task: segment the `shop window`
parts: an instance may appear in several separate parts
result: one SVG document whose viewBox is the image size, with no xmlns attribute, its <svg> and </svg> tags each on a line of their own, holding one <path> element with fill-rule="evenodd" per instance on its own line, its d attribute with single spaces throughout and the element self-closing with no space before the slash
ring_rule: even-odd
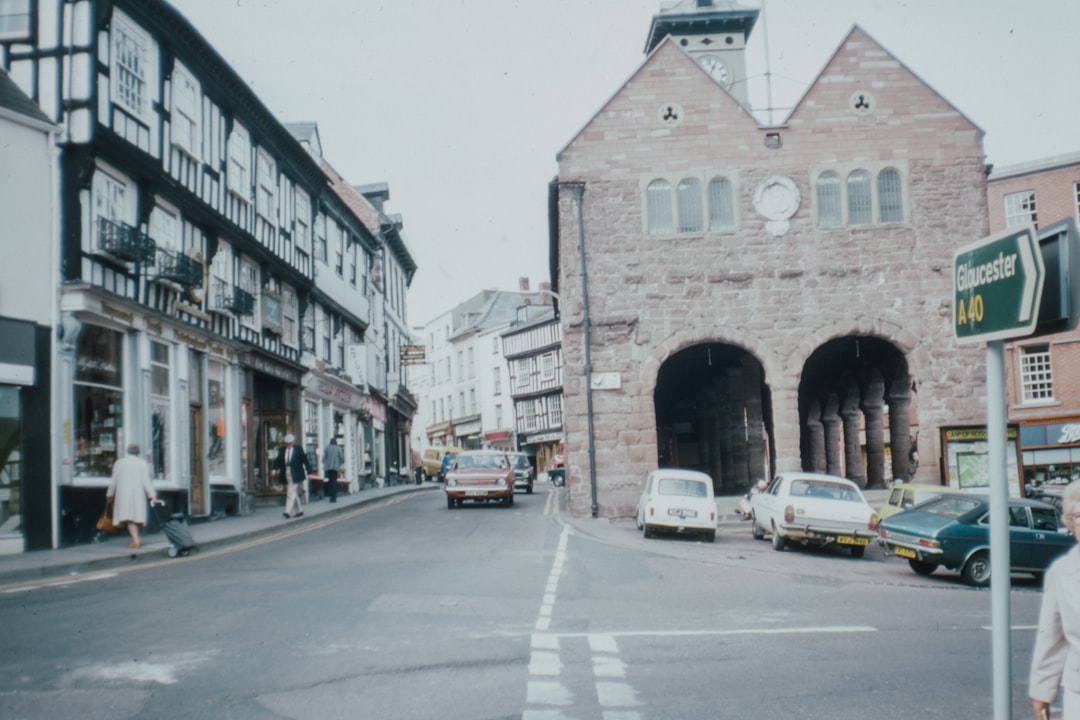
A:
<svg viewBox="0 0 1080 720">
<path fill-rule="evenodd" d="M 1023 226 L 1029 223 L 1037 225 L 1036 199 L 1034 191 L 1024 191 L 1005 195 L 1004 199 L 1006 227 L 1014 227 Z"/>
<path fill-rule="evenodd" d="M 818 222 L 819 227 L 838 227 L 842 225 L 842 212 L 840 186 L 840 178 L 835 172 L 827 171 L 819 176 L 816 183 L 816 191 Z"/>
<path fill-rule="evenodd" d="M 208 434 L 207 471 L 211 477 L 223 477 L 227 475 L 225 451 L 226 435 L 225 378 L 225 364 L 212 359 L 207 361 L 207 390 L 208 394 L 207 409 Z"/>
<path fill-rule="evenodd" d="M 169 440 L 171 430 L 170 415 L 171 376 L 170 347 L 163 343 L 152 341 L 150 345 L 150 362 L 151 382 L 150 397 L 151 427 L 150 446 L 153 477 L 158 480 L 164 479 L 167 475 Z"/>
<path fill-rule="evenodd" d="M 1020 371 L 1022 398 L 1023 403 L 1036 403 L 1054 400 L 1050 352 L 1048 344 L 1040 344 L 1020 348 Z"/>
<path fill-rule="evenodd" d="M 75 421 L 75 452 L 74 473 L 76 477 L 107 477 L 111 475 L 111 468 L 117 457 L 117 447 L 124 441 L 120 435 L 123 423 L 123 338 L 122 333 L 86 324 L 78 335 L 74 387 Z"/>
<path fill-rule="evenodd" d="M 0 385 L 0 449 L 0 499 L 0 534 L 19 531 L 21 527 L 21 508 L 22 464 L 21 449 L 22 445 L 20 388 Z"/>
<path fill-rule="evenodd" d="M 31 13 L 30 0 L 0 0 L 0 38 L 7 40 L 29 40 L 31 36 Z"/>
</svg>

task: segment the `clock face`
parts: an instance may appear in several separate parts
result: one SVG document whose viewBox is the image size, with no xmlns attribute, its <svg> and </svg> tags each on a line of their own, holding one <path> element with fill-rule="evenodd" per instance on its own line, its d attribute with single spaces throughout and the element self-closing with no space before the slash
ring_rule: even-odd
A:
<svg viewBox="0 0 1080 720">
<path fill-rule="evenodd" d="M 715 55 L 704 55 L 698 59 L 699 64 L 711 77 L 722 85 L 728 87 L 731 81 L 731 77 L 727 67 L 721 59 Z"/>
</svg>

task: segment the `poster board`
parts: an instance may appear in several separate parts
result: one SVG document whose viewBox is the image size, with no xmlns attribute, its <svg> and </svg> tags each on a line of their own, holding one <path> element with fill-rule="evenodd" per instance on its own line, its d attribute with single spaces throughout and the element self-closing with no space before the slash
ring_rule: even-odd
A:
<svg viewBox="0 0 1080 720">
<path fill-rule="evenodd" d="M 986 426 L 950 426 L 941 428 L 942 468 L 943 485 L 971 492 L 989 493 L 990 470 Z M 1010 497 L 1022 497 L 1021 480 L 1023 474 L 1018 425 L 1008 424 L 1006 439 L 1006 474 Z"/>
</svg>

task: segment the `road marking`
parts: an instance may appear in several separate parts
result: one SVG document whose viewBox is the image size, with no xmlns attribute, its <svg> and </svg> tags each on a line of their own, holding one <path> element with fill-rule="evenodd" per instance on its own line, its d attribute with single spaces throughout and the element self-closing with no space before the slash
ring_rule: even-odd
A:
<svg viewBox="0 0 1080 720">
<path fill-rule="evenodd" d="M 82 575 L 68 576 L 60 578 L 28 584 L 16 585 L 0 588 L 0 593 L 5 594 L 9 594 L 32 591 L 47 588 L 64 587 L 86 582 L 90 582 L 108 579 L 117 576 L 118 573 L 112 572 L 107 573 L 97 573 L 90 575 Z"/>
</svg>

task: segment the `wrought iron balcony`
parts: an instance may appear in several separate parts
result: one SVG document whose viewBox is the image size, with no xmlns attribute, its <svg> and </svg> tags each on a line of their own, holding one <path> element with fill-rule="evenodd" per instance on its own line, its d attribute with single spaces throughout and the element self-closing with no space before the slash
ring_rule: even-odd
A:
<svg viewBox="0 0 1080 720">
<path fill-rule="evenodd" d="M 212 302 L 211 309 L 231 312 L 239 316 L 251 316 L 254 312 L 254 296 L 250 293 L 237 286 L 231 286 L 226 280 L 219 278 L 212 278 Z"/>
<path fill-rule="evenodd" d="M 194 259 L 181 252 L 161 249 L 159 253 L 159 271 L 156 279 L 167 279 L 185 287 L 195 287 L 200 285 L 202 281 L 202 265 Z"/>
<path fill-rule="evenodd" d="M 123 261 L 146 264 L 153 261 L 156 248 L 154 241 L 148 236 L 138 231 L 132 226 L 102 217 L 98 217 L 98 231 L 99 249 Z"/>
</svg>

